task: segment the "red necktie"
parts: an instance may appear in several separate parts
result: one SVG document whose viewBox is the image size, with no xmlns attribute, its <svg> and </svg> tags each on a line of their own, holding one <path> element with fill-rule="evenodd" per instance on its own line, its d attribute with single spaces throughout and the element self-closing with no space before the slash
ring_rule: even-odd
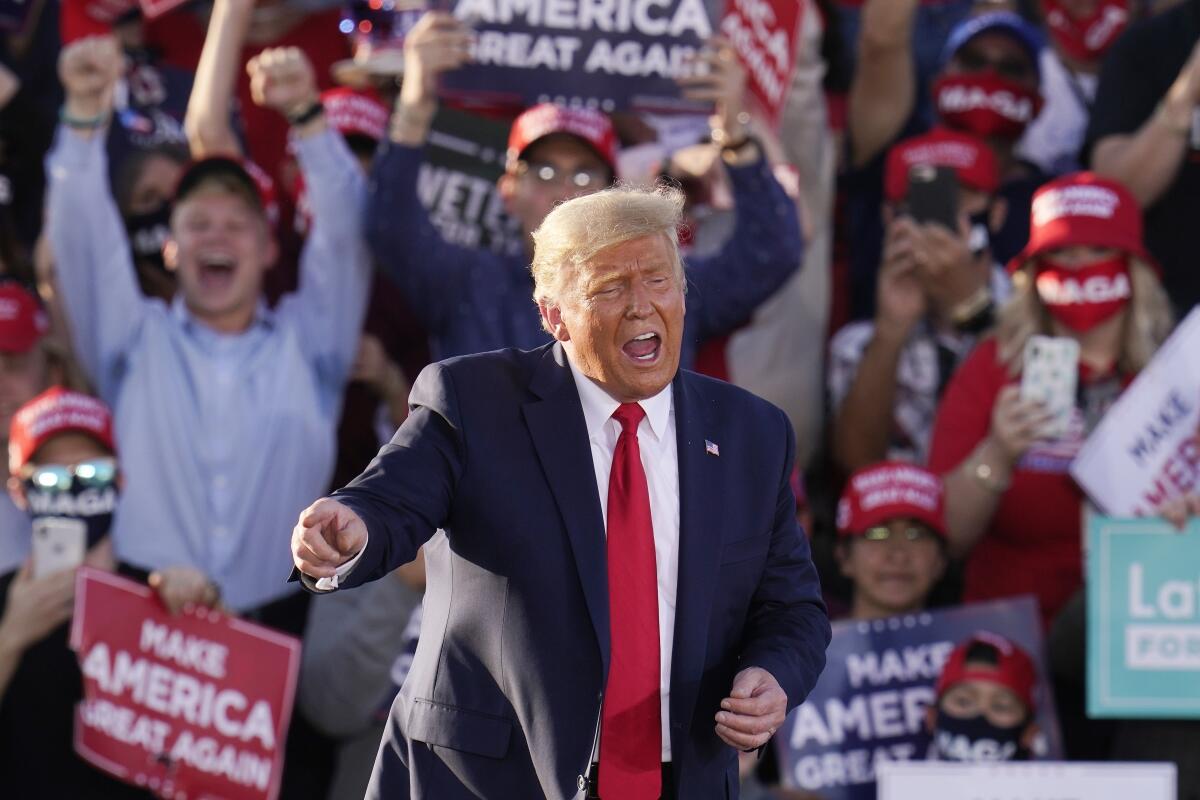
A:
<svg viewBox="0 0 1200 800">
<path fill-rule="evenodd" d="M 612 415 L 623 427 L 615 449 L 610 477 L 607 512 L 607 552 L 611 650 L 610 667 L 603 705 L 599 769 L 599 795 L 606 800 L 657 800 L 661 794 L 660 664 L 657 585 L 653 528 L 647 483 L 640 456 L 637 429 L 646 412 L 636 403 L 623 403 Z"/>
</svg>

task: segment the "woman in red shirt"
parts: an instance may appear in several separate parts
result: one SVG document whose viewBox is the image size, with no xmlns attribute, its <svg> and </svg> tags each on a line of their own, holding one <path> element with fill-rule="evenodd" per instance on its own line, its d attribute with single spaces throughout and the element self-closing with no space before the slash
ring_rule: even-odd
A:
<svg viewBox="0 0 1200 800">
<path fill-rule="evenodd" d="M 1082 586 L 1081 539 L 1084 495 L 1067 471 L 1087 435 L 1130 380 L 1146 364 L 1172 328 L 1171 310 L 1155 265 L 1143 247 L 1141 214 L 1133 198 L 1122 185 L 1089 173 L 1073 173 L 1043 186 L 1033 198 L 1030 243 L 1010 264 L 1015 295 L 999 314 L 996 334 L 981 343 L 953 377 L 943 397 L 934 428 L 929 467 L 945 479 L 947 520 L 952 554 L 966 557 L 964 601 L 976 601 L 1022 594 L 1036 595 L 1047 628 L 1067 600 Z M 1052 419 L 1041 404 L 1021 399 L 1019 385 L 1026 342 L 1035 334 L 1072 338 L 1080 345 L 1078 393 L 1065 435 L 1049 440 L 1040 433 Z"/>
</svg>

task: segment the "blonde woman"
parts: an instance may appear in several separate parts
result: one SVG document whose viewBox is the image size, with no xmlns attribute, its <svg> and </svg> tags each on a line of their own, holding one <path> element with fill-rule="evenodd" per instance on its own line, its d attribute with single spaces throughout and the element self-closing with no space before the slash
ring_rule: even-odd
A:
<svg viewBox="0 0 1200 800">
<path fill-rule="evenodd" d="M 1158 268 L 1143 248 L 1141 212 L 1125 187 L 1089 173 L 1075 173 L 1045 185 L 1034 197 L 1029 245 L 1010 263 L 1015 295 L 1001 311 L 995 335 L 983 342 L 961 367 L 946 390 L 934 427 L 929 466 L 946 479 L 947 519 L 952 554 L 967 557 L 963 600 L 974 601 L 1023 594 L 1036 595 L 1047 626 L 1082 583 L 1080 544 L 1083 495 L 1067 470 L 1087 435 L 1168 334 L 1172 324 L 1170 306 L 1159 281 Z M 1044 407 L 1021 398 L 1019 388 L 1025 344 L 1035 334 L 1072 338 L 1080 345 L 1078 395 L 1065 434 L 1052 440 L 1041 434 L 1050 419 Z"/>
</svg>

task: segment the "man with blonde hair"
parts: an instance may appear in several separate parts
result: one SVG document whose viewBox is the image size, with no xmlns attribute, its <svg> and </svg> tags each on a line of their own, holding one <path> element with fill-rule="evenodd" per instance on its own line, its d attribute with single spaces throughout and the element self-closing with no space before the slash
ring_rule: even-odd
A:
<svg viewBox="0 0 1200 800">
<path fill-rule="evenodd" d="M 313 591 L 332 591 L 380 578 L 413 558 L 424 543 L 428 582 L 420 644 L 385 733 L 368 796 L 454 799 L 535 797 L 628 800 L 727 798 L 737 791 L 737 751 L 761 748 L 818 680 L 830 631 L 806 540 L 796 524 L 790 485 L 795 440 L 785 414 L 743 390 L 679 369 L 685 307 L 684 283 L 675 234 L 682 205 L 679 191 L 615 188 L 557 206 L 534 233 L 534 298 L 552 343 L 531 351 L 504 350 L 447 360 L 428 367 L 413 385 L 410 417 L 363 476 L 302 512 L 291 541 L 298 577 Z"/>
</svg>

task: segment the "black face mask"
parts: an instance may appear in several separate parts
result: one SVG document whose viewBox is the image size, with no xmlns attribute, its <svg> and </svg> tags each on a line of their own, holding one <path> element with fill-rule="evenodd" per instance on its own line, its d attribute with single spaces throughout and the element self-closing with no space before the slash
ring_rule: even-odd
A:
<svg viewBox="0 0 1200 800">
<path fill-rule="evenodd" d="M 114 512 L 118 495 L 117 486 L 93 487 L 73 486 L 65 491 L 48 491 L 27 480 L 25 484 L 25 494 L 28 505 L 28 513 L 33 521 L 50 518 L 78 521 L 86 527 L 86 539 L 89 550 L 111 531 Z"/>
<path fill-rule="evenodd" d="M 170 234 L 169 222 L 172 209 L 170 203 L 164 203 L 155 210 L 147 213 L 131 215 L 124 219 L 132 251 L 136 261 L 150 264 L 166 271 L 162 249 Z"/>
<path fill-rule="evenodd" d="M 983 715 L 964 719 L 953 717 L 938 708 L 934 737 L 934 746 L 939 760 L 971 763 L 997 762 L 1029 759 L 1029 753 L 1020 743 L 1021 735 L 1028 723 L 1024 721 L 1012 727 L 1002 728 L 994 725 Z"/>
</svg>

